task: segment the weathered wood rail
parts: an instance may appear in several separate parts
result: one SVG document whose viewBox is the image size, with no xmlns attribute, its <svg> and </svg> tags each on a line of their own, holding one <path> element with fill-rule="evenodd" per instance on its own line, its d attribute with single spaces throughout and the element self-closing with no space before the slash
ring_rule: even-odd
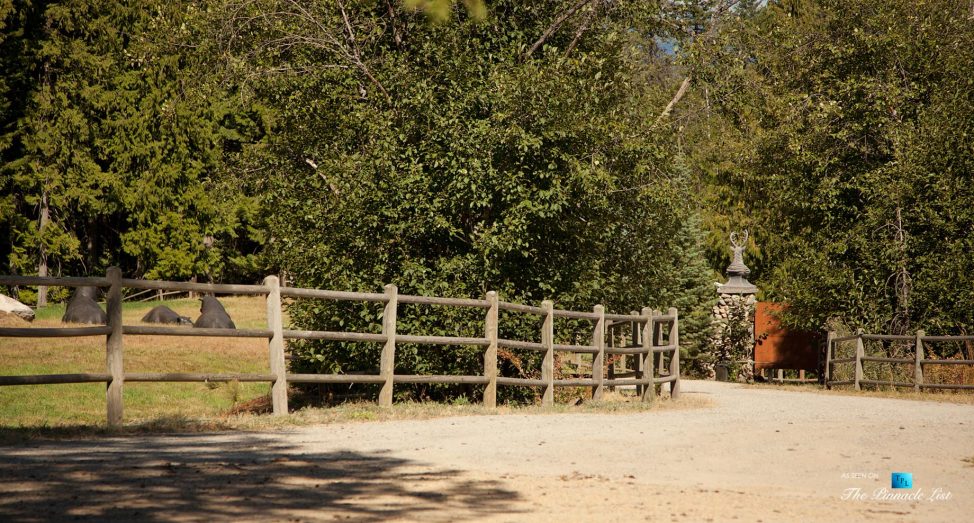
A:
<svg viewBox="0 0 974 523">
<path fill-rule="evenodd" d="M 934 359 L 924 357 L 924 343 L 974 341 L 974 336 L 926 336 L 924 330 L 918 330 L 915 335 L 881 335 L 860 333 L 840 337 L 834 332 L 829 332 L 826 343 L 826 356 L 824 381 L 827 388 L 838 385 L 853 385 L 856 390 L 861 390 L 862 385 L 912 388 L 916 391 L 924 389 L 959 389 L 974 390 L 974 384 L 959 384 L 925 383 L 924 378 L 924 366 L 933 365 L 974 365 L 974 360 L 962 359 Z M 913 365 L 913 381 L 871 380 L 864 379 L 863 365 L 868 362 Z M 866 356 L 864 340 L 908 342 L 913 347 L 914 357 L 899 358 Z M 833 366 L 839 364 L 854 364 L 853 380 L 833 380 Z M 849 343 L 855 341 L 855 352 L 853 357 L 835 358 L 834 355 L 839 343 Z"/>
<path fill-rule="evenodd" d="M 206 382 L 215 381 L 270 382 L 273 412 L 277 415 L 287 414 L 287 389 L 288 383 L 381 384 L 377 403 L 386 407 L 392 405 L 394 384 L 472 384 L 484 386 L 483 401 L 488 408 L 496 407 L 497 386 L 542 387 L 542 405 L 553 405 L 555 387 L 591 387 L 593 400 L 602 398 L 605 387 L 636 385 L 643 401 L 654 402 L 663 383 L 670 383 L 671 398 L 680 396 L 679 318 L 677 308 L 670 308 L 666 314 L 643 307 L 641 313 L 608 314 L 600 304 L 588 312 L 555 309 L 552 300 L 543 300 L 541 307 L 500 301 L 495 291 L 488 292 L 484 299 L 449 298 L 399 294 L 396 285 L 387 285 L 382 293 L 373 293 L 282 287 L 277 276 L 268 276 L 261 285 L 212 284 L 130 279 L 122 278 L 119 268 L 109 268 L 106 277 L 72 278 L 0 276 L 0 285 L 40 285 L 74 287 L 90 286 L 107 288 L 108 325 L 92 327 L 34 328 L 0 328 L 0 337 L 55 337 L 106 336 L 106 373 L 0 376 L 0 386 L 103 382 L 107 384 L 107 414 L 109 426 L 123 421 L 122 389 L 125 382 Z M 151 335 L 195 337 L 247 337 L 268 339 L 269 373 L 263 374 L 221 373 L 125 373 L 123 362 L 124 336 Z M 122 289 L 196 292 L 229 295 L 258 295 L 266 297 L 267 329 L 207 329 L 201 328 L 123 325 L 122 317 Z M 305 339 L 382 344 L 378 374 L 303 374 L 286 372 L 285 345 L 287 339 Z M 381 333 L 292 330 L 284 328 L 282 298 L 377 302 L 383 304 Z M 396 345 L 415 344 L 476 346 L 484 349 L 484 374 L 477 376 L 445 375 L 398 375 L 394 373 Z M 398 334 L 396 330 L 398 304 L 419 304 L 484 309 L 484 337 L 423 336 Z M 544 352 L 540 380 L 498 376 L 497 353 L 498 347 Z M 538 316 L 541 321 L 540 343 L 498 338 L 498 327 L 500 310 Z M 554 318 L 585 320 L 593 322 L 591 345 L 554 344 Z M 555 379 L 555 352 L 578 352 L 592 355 L 591 378 Z M 607 354 L 634 355 L 639 369 L 632 377 L 606 379 L 605 359 Z M 625 323 L 631 326 L 633 343 L 622 347 L 606 347 L 607 322 Z M 664 355 L 670 356 L 664 369 Z"/>
</svg>

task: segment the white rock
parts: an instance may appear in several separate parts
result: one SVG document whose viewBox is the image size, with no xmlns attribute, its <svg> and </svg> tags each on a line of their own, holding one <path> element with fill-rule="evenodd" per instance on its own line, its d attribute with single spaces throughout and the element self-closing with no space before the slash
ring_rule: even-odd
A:
<svg viewBox="0 0 974 523">
<path fill-rule="evenodd" d="M 4 312 L 14 314 L 22 318 L 27 321 L 33 321 L 35 314 L 31 308 L 16 300 L 5 295 L 0 294 L 0 312 Z"/>
</svg>

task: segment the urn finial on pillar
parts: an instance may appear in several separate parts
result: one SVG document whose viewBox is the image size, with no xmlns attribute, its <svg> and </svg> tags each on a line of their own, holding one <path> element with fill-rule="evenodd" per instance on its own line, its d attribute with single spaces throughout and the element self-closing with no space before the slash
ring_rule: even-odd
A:
<svg viewBox="0 0 974 523">
<path fill-rule="evenodd" d="M 719 286 L 718 291 L 721 294 L 753 294 L 757 293 L 757 287 L 750 283 L 746 278 L 750 274 L 750 270 L 745 264 L 743 260 L 743 255 L 749 235 L 746 228 L 743 232 L 743 237 L 739 237 L 737 232 L 730 233 L 730 240 L 733 253 L 732 263 L 726 269 L 728 276 L 728 282 Z"/>
</svg>

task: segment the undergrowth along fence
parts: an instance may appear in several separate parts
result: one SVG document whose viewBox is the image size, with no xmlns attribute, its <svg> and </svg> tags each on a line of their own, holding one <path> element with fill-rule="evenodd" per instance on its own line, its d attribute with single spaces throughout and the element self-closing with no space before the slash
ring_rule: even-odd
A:
<svg viewBox="0 0 974 523">
<path fill-rule="evenodd" d="M 829 332 L 826 344 L 825 383 L 827 388 L 840 385 L 853 385 L 856 390 L 861 390 L 863 385 L 874 386 L 910 387 L 917 391 L 924 389 L 957 389 L 974 390 L 974 384 L 929 383 L 924 380 L 924 367 L 935 365 L 974 365 L 974 359 L 941 359 L 924 357 L 925 344 L 940 342 L 967 342 L 974 341 L 974 336 L 928 336 L 920 329 L 915 335 L 883 335 L 858 333 L 853 335 L 838 337 L 835 332 Z M 867 356 L 865 352 L 865 341 L 875 341 L 899 343 L 912 348 L 913 357 Z M 913 368 L 903 372 L 889 372 L 890 380 L 881 380 L 865 379 L 864 363 L 883 363 L 892 365 L 908 365 Z M 852 379 L 834 380 L 834 365 L 850 364 L 854 365 Z M 855 343 L 854 355 L 850 357 L 834 358 L 840 343 Z M 912 381 L 904 381 L 904 377 L 912 375 Z"/>
<path fill-rule="evenodd" d="M 34 285 L 107 288 L 107 325 L 90 327 L 30 328 L 0 328 L 0 337 L 24 337 L 28 338 L 106 336 L 106 373 L 94 373 L 0 376 L 0 386 L 106 382 L 107 416 L 109 425 L 119 425 L 123 419 L 122 389 L 125 382 L 270 382 L 274 415 L 287 414 L 287 388 L 290 383 L 348 384 L 369 383 L 381 385 L 377 403 L 392 406 L 394 384 L 478 384 L 484 386 L 483 401 L 488 408 L 496 407 L 497 386 L 542 387 L 542 405 L 553 405 L 555 387 L 591 387 L 593 400 L 602 398 L 606 387 L 636 386 L 643 402 L 655 402 L 662 384 L 669 383 L 672 399 L 680 394 L 679 320 L 677 308 L 671 308 L 664 314 L 645 307 L 639 314 L 607 314 L 602 305 L 596 305 L 590 313 L 557 309 L 551 300 L 542 301 L 541 307 L 500 301 L 495 291 L 488 292 L 484 299 L 449 298 L 399 294 L 396 285 L 386 285 L 383 294 L 286 287 L 281 287 L 277 276 L 267 276 L 261 285 L 211 284 L 121 278 L 121 270 L 112 266 L 105 277 L 65 278 L 17 276 L 0 276 L 0 285 Z M 269 372 L 265 374 L 125 373 L 123 362 L 124 339 L 126 335 L 152 335 L 194 337 L 237 337 L 264 338 L 268 340 Z M 195 292 L 228 295 L 258 295 L 266 297 L 267 329 L 219 329 L 184 327 L 124 325 L 122 317 L 122 289 Z M 382 343 L 378 374 L 298 374 L 286 372 L 285 341 L 289 339 Z M 381 333 L 293 330 L 284 328 L 282 298 L 377 302 L 383 304 Z M 394 373 L 397 343 L 483 347 L 483 374 L 478 376 L 444 375 L 398 375 Z M 484 309 L 484 337 L 401 335 L 395 331 L 398 304 L 421 304 Z M 499 376 L 497 362 L 498 347 L 544 352 L 540 380 Z M 534 315 L 541 321 L 540 343 L 498 338 L 499 310 Z M 554 318 L 586 320 L 593 324 L 591 345 L 554 344 Z M 591 376 L 555 379 L 555 352 L 592 354 Z M 639 362 L 631 376 L 606 378 L 605 357 L 614 355 L 629 355 Z M 607 328 L 626 324 L 632 329 L 632 343 L 606 347 Z"/>
</svg>

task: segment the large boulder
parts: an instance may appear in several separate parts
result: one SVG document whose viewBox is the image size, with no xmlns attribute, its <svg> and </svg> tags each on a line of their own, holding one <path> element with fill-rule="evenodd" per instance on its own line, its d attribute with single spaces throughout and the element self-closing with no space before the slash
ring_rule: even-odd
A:
<svg viewBox="0 0 974 523">
<path fill-rule="evenodd" d="M 33 321 L 35 314 L 33 310 L 19 301 L 0 293 L 0 313 L 6 313 L 13 314 L 27 321 Z"/>
<path fill-rule="evenodd" d="M 61 322 L 70 323 L 97 324 L 107 324 L 108 320 L 107 315 L 96 302 L 97 290 L 93 287 L 79 287 L 69 302 Z"/>
<path fill-rule="evenodd" d="M 190 318 L 180 315 L 167 306 L 163 305 L 159 305 L 150 310 L 146 315 L 142 317 L 141 321 L 148 323 L 158 323 L 167 324 L 186 325 L 190 326 L 194 324 Z"/>
<path fill-rule="evenodd" d="M 201 315 L 194 324 L 194 327 L 201 328 L 216 328 L 235 329 L 235 325 L 223 306 L 215 297 L 210 296 L 206 296 L 201 299 Z"/>
</svg>

